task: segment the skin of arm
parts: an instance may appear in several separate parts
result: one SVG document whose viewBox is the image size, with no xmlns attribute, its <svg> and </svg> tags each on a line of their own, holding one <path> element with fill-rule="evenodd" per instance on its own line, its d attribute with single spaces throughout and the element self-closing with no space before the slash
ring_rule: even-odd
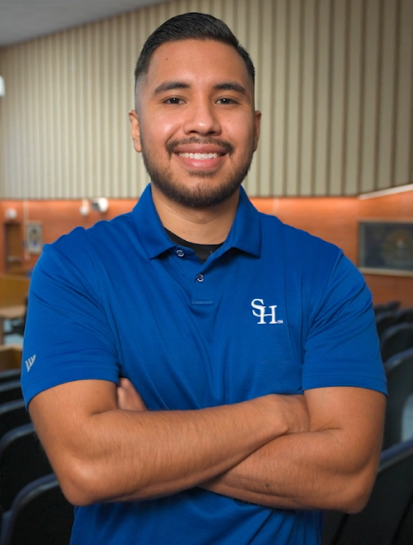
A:
<svg viewBox="0 0 413 545">
<path fill-rule="evenodd" d="M 349 387 L 333 387 L 305 391 L 310 417 L 310 431 L 303 433 L 279 437 L 260 448 L 235 467 L 200 486 L 208 490 L 242 500 L 274 508 L 309 509 L 332 509 L 356 514 L 367 504 L 376 476 L 382 444 L 385 396 L 373 390 Z"/>
<path fill-rule="evenodd" d="M 261 447 L 282 434 L 300 432 L 308 429 L 308 413 L 303 396 L 283 396 L 269 395 L 236 404 L 191 411 L 147 411 L 140 397 L 130 384 L 123 380 L 120 389 L 113 383 L 101 380 L 83 380 L 62 384 L 41 392 L 30 401 L 29 410 L 33 422 L 64 493 L 70 502 L 76 505 L 86 505 L 97 502 L 145 499 L 168 495 L 196 486 L 226 472 Z M 128 410 L 118 408 L 123 403 Z"/>
<path fill-rule="evenodd" d="M 310 416 L 310 427 L 308 432 L 280 436 L 263 446 L 228 471 L 200 485 L 204 488 L 223 495 L 273 508 L 307 509 L 312 508 L 342 510 L 351 513 L 358 512 L 365 506 L 374 483 L 380 456 L 385 405 L 385 396 L 372 390 L 350 387 L 331 387 L 305 391 L 305 396 Z M 137 411 L 139 395 L 135 396 L 133 386 L 127 381 L 122 381 L 119 388 L 119 406 Z"/>
</svg>

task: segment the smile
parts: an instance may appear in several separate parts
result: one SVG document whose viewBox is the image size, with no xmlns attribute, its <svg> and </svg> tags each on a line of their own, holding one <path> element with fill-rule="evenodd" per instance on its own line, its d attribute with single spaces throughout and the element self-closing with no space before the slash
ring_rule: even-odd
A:
<svg viewBox="0 0 413 545">
<path fill-rule="evenodd" d="M 214 159 L 219 157 L 221 156 L 217 153 L 180 153 L 178 154 L 180 157 L 198 160 L 203 160 Z"/>
</svg>

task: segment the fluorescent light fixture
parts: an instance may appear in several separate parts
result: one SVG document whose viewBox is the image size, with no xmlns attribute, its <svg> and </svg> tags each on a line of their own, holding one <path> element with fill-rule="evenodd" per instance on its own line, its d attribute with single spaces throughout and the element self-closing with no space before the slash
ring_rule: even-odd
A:
<svg viewBox="0 0 413 545">
<path fill-rule="evenodd" d="M 5 95 L 5 86 L 4 79 L 1 75 L 0 78 L 0 97 L 4 97 Z"/>
<path fill-rule="evenodd" d="M 413 181 L 408 184 L 399 186 L 381 190 L 371 192 L 362 194 L 357 197 L 362 200 L 386 196 L 409 191 L 413 191 Z"/>
</svg>

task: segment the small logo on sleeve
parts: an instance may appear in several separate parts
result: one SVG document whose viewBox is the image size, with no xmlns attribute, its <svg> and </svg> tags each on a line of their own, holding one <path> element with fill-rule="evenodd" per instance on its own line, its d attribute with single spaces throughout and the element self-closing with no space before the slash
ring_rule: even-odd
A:
<svg viewBox="0 0 413 545">
<path fill-rule="evenodd" d="M 252 308 L 253 306 L 252 314 L 259 318 L 258 325 L 267 324 L 282 324 L 285 322 L 282 320 L 276 320 L 276 313 L 277 305 L 272 305 L 266 306 L 263 299 L 254 299 L 251 303 Z"/>
<path fill-rule="evenodd" d="M 25 363 L 27 370 L 27 372 L 29 372 L 35 361 L 36 357 L 36 355 L 34 355 L 26 360 Z"/>
</svg>

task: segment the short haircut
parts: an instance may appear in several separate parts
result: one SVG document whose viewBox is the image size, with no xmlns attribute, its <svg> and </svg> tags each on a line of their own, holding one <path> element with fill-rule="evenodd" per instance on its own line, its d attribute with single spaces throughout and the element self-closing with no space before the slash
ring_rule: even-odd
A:
<svg viewBox="0 0 413 545">
<path fill-rule="evenodd" d="M 135 68 L 135 91 L 139 79 L 143 74 L 147 74 L 151 58 L 156 49 L 165 43 L 190 39 L 218 41 L 231 46 L 237 51 L 244 61 L 248 72 L 254 84 L 255 80 L 255 69 L 249 54 L 240 44 L 238 40 L 226 24 L 222 21 L 208 14 L 192 12 L 173 17 L 165 22 L 154 31 L 147 39 L 142 49 Z"/>
</svg>

